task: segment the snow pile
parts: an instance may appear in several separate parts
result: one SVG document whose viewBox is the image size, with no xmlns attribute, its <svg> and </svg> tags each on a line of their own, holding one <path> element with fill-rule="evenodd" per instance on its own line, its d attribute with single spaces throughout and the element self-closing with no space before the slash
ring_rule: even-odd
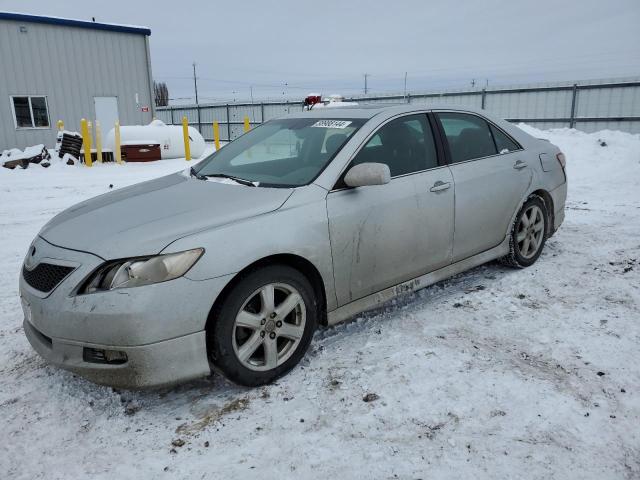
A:
<svg viewBox="0 0 640 480">
<path fill-rule="evenodd" d="M 1 478 L 305 478 L 640 478 L 640 362 L 640 136 L 615 132 L 583 133 L 572 130 L 542 131 L 521 127 L 558 145 L 568 157 L 569 193 L 565 224 L 548 243 L 539 261 L 529 269 L 513 270 L 491 263 L 423 290 L 345 324 L 318 332 L 302 365 L 272 386 L 251 390 L 227 384 L 217 376 L 159 392 L 122 392 L 100 387 L 45 364 L 30 348 L 21 329 L 22 315 L 17 292 L 17 279 L 26 247 L 42 225 L 63 208 L 94 195 L 184 168 L 184 160 L 143 165 L 99 165 L 93 168 L 28 169 L 17 173 L 0 170 L 0 223 L 2 234 L 0 289 L 0 418 L 4 436 L 0 461 Z"/>
<path fill-rule="evenodd" d="M 45 148 L 43 144 L 37 145 L 25 148 L 24 151 L 17 149 L 12 149 L 4 151 L 0 157 L 0 162 L 7 160 L 13 160 L 26 159 L 34 157 L 42 153 Z"/>
<path fill-rule="evenodd" d="M 625 132 L 605 130 L 590 134 L 574 129 L 565 128 L 542 131 L 521 123 L 519 127 L 528 133 L 538 138 L 544 138 L 561 147 L 567 158 L 567 167 L 570 171 L 570 179 L 572 184 L 580 185 L 595 177 L 610 184 L 629 177 L 629 168 L 637 168 L 640 161 L 640 134 L 630 134 Z M 612 193 L 602 189 L 605 194 Z"/>
<path fill-rule="evenodd" d="M 29 164 L 32 163 L 39 164 L 44 167 L 48 167 L 50 165 L 49 160 L 52 158 L 50 154 L 43 144 L 32 146 L 26 148 L 22 151 L 18 149 L 12 149 L 3 151 L 0 155 L 0 165 L 9 169 L 13 169 L 19 166 L 24 169 L 28 168 Z"/>
</svg>

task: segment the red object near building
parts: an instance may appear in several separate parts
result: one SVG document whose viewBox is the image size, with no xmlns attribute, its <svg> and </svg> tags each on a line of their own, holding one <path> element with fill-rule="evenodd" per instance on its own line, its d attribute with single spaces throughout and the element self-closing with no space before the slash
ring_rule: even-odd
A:
<svg viewBox="0 0 640 480">
<path fill-rule="evenodd" d="M 129 145 L 121 145 L 122 159 L 128 162 L 147 162 L 161 159 L 161 152 L 159 144 L 129 144 Z"/>
<path fill-rule="evenodd" d="M 303 104 L 307 109 L 311 109 L 315 104 L 320 103 L 322 102 L 321 95 L 315 94 L 309 94 L 305 99 Z"/>
</svg>

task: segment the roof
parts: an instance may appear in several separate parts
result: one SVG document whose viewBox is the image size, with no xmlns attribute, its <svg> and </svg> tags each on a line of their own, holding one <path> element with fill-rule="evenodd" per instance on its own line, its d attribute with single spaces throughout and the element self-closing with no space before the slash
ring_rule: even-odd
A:
<svg viewBox="0 0 640 480">
<path fill-rule="evenodd" d="M 89 21 L 70 19 L 65 18 L 25 14 L 10 12 L 0 12 L 0 20 L 9 20 L 23 22 L 47 24 L 99 30 L 127 33 L 141 34 L 147 36 L 151 36 L 151 31 L 148 27 L 95 22 Z"/>
<path fill-rule="evenodd" d="M 485 116 L 488 116 L 486 111 L 481 112 L 476 109 L 471 107 L 451 106 L 436 104 L 432 105 L 428 104 L 386 103 L 362 103 L 357 105 L 335 106 L 331 108 L 321 108 L 291 113 L 285 116 L 289 117 L 340 118 L 363 118 L 368 119 L 382 113 L 390 115 L 408 113 L 416 111 L 437 110 L 458 110 L 468 112 L 480 113 Z"/>
<path fill-rule="evenodd" d="M 406 109 L 407 104 L 360 104 L 356 105 L 334 106 L 330 108 L 314 108 L 310 110 L 305 110 L 288 114 L 287 117 L 307 117 L 330 118 L 371 118 L 381 112 L 393 109 L 402 111 Z"/>
</svg>

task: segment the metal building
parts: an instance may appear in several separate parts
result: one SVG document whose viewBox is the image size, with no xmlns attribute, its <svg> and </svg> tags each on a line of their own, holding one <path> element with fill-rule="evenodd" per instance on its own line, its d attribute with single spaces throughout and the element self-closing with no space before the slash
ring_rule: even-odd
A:
<svg viewBox="0 0 640 480">
<path fill-rule="evenodd" d="M 149 45 L 150 30 L 146 28 L 12 13 L 0 12 L 0 150 L 44 144 L 51 147 L 55 143 L 58 120 L 62 120 L 66 130 L 79 130 L 81 118 L 100 121 L 104 135 L 118 119 L 122 125 L 149 123 L 154 116 L 153 93 Z"/>
</svg>

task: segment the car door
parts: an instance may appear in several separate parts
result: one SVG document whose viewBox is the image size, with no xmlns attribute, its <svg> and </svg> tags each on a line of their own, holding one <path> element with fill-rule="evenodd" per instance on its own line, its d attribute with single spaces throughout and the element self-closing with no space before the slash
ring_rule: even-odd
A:
<svg viewBox="0 0 640 480">
<path fill-rule="evenodd" d="M 455 186 L 455 222 L 453 248 L 453 262 L 458 261 L 496 246 L 503 241 L 508 230 L 513 214 L 518 207 L 531 181 L 532 171 L 525 161 L 522 148 L 504 132 L 479 115 L 457 112 L 437 112 L 436 115 L 448 150 L 450 166 Z"/>
<path fill-rule="evenodd" d="M 449 264 L 452 257 L 454 192 L 452 176 L 447 166 L 438 162 L 433 133 L 425 114 L 412 114 L 395 118 L 382 125 L 370 138 L 354 157 L 349 167 L 359 163 L 370 162 L 386 163 L 390 169 L 392 180 L 385 185 L 350 188 L 341 183 L 327 197 L 327 206 L 337 299 L 339 306 Z"/>
</svg>

